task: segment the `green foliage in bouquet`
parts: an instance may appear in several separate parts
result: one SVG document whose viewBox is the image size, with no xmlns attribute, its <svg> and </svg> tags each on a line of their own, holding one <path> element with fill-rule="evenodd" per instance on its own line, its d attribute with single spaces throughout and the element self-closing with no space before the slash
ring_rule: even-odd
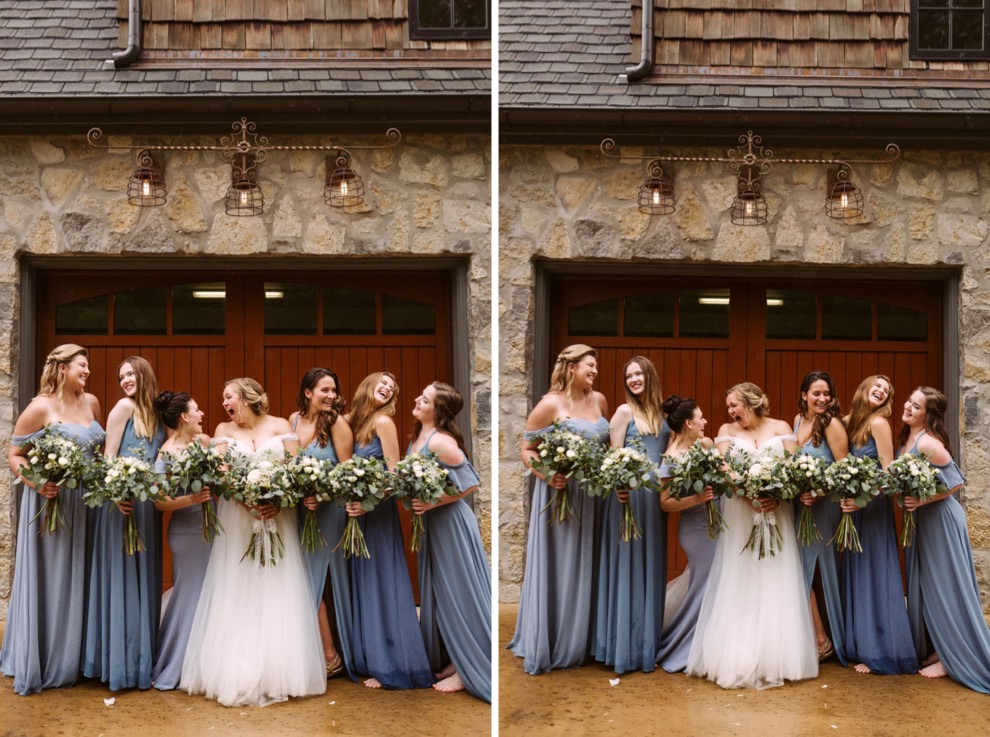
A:
<svg viewBox="0 0 990 737">
<path fill-rule="evenodd" d="M 167 495 L 173 497 L 183 494 L 198 494 L 207 488 L 214 494 L 226 496 L 229 492 L 231 478 L 228 472 L 231 461 L 228 453 L 222 453 L 214 446 L 204 446 L 194 440 L 183 450 L 175 454 L 164 452 L 160 456 L 166 461 L 167 470 L 163 483 L 167 490 Z M 201 504 L 203 514 L 202 539 L 204 543 L 212 543 L 218 533 L 224 531 L 212 500 Z"/>
<path fill-rule="evenodd" d="M 807 454 L 786 454 L 779 468 L 785 484 L 791 489 L 790 497 L 797 500 L 804 492 L 818 498 L 825 497 L 826 491 L 825 472 L 827 465 L 823 458 Z M 811 507 L 803 505 L 798 524 L 798 541 L 803 546 L 808 546 L 823 539 L 813 519 Z"/>
<path fill-rule="evenodd" d="M 331 501 L 331 496 L 328 477 L 335 464 L 330 460 L 322 460 L 306 454 L 300 454 L 288 462 L 285 471 L 290 485 L 298 494 L 300 499 L 314 497 L 321 502 Z M 305 551 L 312 553 L 328 544 L 320 529 L 315 510 L 303 507 L 304 516 L 301 534 L 301 542 Z"/>
<path fill-rule="evenodd" d="M 167 496 L 167 490 L 149 462 L 142 457 L 134 456 L 119 456 L 104 461 L 102 468 L 104 475 L 102 484 L 98 483 L 89 486 L 83 497 L 87 505 L 95 507 L 110 503 L 143 502 L 164 500 Z M 146 547 L 138 529 L 135 514 L 123 515 L 123 552 L 129 555 L 145 551 Z"/>
<path fill-rule="evenodd" d="M 385 464 L 375 458 L 368 458 L 355 455 L 350 459 L 335 466 L 328 476 L 328 481 L 334 502 L 343 507 L 349 502 L 359 502 L 364 512 L 370 512 L 387 496 L 390 480 Z M 342 548 L 345 557 L 356 555 L 366 558 L 371 558 L 357 517 L 348 517 L 343 535 L 334 550 Z"/>
<path fill-rule="evenodd" d="M 21 476 L 39 489 L 50 481 L 65 489 L 77 489 L 91 480 L 95 480 L 97 464 L 88 459 L 80 446 L 59 432 L 52 425 L 46 425 L 36 437 L 19 448 L 26 457 L 29 464 L 20 469 Z M 38 533 L 52 535 L 66 525 L 59 495 L 47 499 L 35 517 L 30 520 L 31 525 L 40 517 L 42 518 Z"/>
<path fill-rule="evenodd" d="M 664 460 L 671 468 L 666 488 L 672 499 L 682 500 L 703 492 L 707 487 L 711 487 L 715 497 L 735 494 L 735 488 L 724 458 L 715 447 L 706 448 L 698 441 L 691 446 L 686 454 L 680 458 L 665 456 Z M 707 514 L 707 529 L 708 537 L 713 540 L 717 539 L 720 533 L 729 529 L 715 499 L 706 502 Z"/>
<path fill-rule="evenodd" d="M 853 499 L 858 508 L 863 508 L 880 493 L 881 473 L 880 467 L 873 459 L 850 454 L 840 461 L 833 462 L 826 470 L 825 478 L 828 495 L 832 500 Z M 862 552 L 862 546 L 851 513 L 843 512 L 838 528 L 829 542 L 834 544 L 838 551 Z"/>
<path fill-rule="evenodd" d="M 598 474 L 605 455 L 605 449 L 602 444 L 588 439 L 565 428 L 560 421 L 555 421 L 552 427 L 535 436 L 539 441 L 535 456 L 531 461 L 527 474 L 540 473 L 548 482 L 557 474 L 579 481 L 583 487 L 588 487 L 587 481 Z M 549 524 L 562 523 L 568 520 L 574 512 L 569 490 L 566 486 L 561 489 L 555 489 L 553 496 L 541 512 L 551 509 Z M 593 496 L 595 490 L 592 485 L 591 492 Z"/>
<path fill-rule="evenodd" d="M 437 504 L 444 495 L 457 496 L 460 492 L 449 476 L 448 471 L 439 464 L 436 453 L 431 452 L 426 455 L 412 454 L 396 464 L 391 489 L 392 496 L 399 499 L 405 509 L 411 509 L 412 500 L 416 499 L 429 504 Z M 410 550 L 417 553 L 420 549 L 426 532 L 422 515 L 413 515 L 412 534 L 410 542 Z"/>
<path fill-rule="evenodd" d="M 888 495 L 900 495 L 912 497 L 921 502 L 926 502 L 947 490 L 944 483 L 938 478 L 937 471 L 927 458 L 912 453 L 902 455 L 891 463 L 882 482 L 882 491 Z M 913 545 L 916 529 L 916 513 L 904 510 L 903 525 L 900 541 L 902 546 L 907 547 Z"/>
</svg>

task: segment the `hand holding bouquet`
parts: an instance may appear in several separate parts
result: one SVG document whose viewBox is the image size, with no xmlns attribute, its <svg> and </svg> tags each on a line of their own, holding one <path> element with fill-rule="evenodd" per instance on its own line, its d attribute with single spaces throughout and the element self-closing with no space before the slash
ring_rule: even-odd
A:
<svg viewBox="0 0 990 737">
<path fill-rule="evenodd" d="M 396 464 L 392 481 L 391 490 L 392 495 L 400 500 L 405 509 L 410 509 L 412 500 L 416 499 L 428 504 L 437 504 L 444 495 L 456 496 L 460 493 L 456 486 L 448 476 L 448 471 L 440 466 L 435 453 L 431 452 L 426 455 L 411 455 Z M 413 518 L 412 533 L 409 550 L 416 552 L 420 550 L 425 531 L 422 515 L 416 514 Z"/>
<path fill-rule="evenodd" d="M 600 490 L 601 496 L 606 497 L 616 490 L 659 492 L 659 486 L 656 480 L 657 466 L 640 449 L 633 447 L 610 448 L 606 453 L 599 471 L 591 485 L 593 489 Z M 632 505 L 627 501 L 622 503 L 622 515 L 620 523 L 620 539 L 625 542 L 641 538 L 641 530 L 636 521 Z"/>
<path fill-rule="evenodd" d="M 902 455 L 891 463 L 882 482 L 883 492 L 889 495 L 901 495 L 914 498 L 920 503 L 928 502 L 938 494 L 947 491 L 944 483 L 938 478 L 936 470 L 925 457 L 909 453 Z M 913 544 L 916 528 L 916 512 L 905 510 L 900 542 L 903 547 L 908 547 Z"/>
<path fill-rule="evenodd" d="M 81 447 L 57 431 L 50 425 L 46 425 L 40 433 L 20 449 L 27 456 L 28 464 L 20 469 L 20 475 L 35 486 L 38 491 L 48 482 L 70 489 L 77 488 L 93 475 L 94 463 L 86 458 Z M 30 522 L 34 523 L 38 516 L 42 517 L 39 534 L 55 534 L 64 524 L 59 494 L 47 498 L 43 506 Z"/>
<path fill-rule="evenodd" d="M 796 499 L 806 492 L 815 497 L 824 497 L 826 492 L 825 472 L 826 464 L 822 458 L 808 454 L 788 454 L 780 465 L 780 470 L 787 486 L 791 489 L 790 496 Z M 814 521 L 810 506 L 802 504 L 802 509 L 798 525 L 798 541 L 805 547 L 823 539 Z"/>
<path fill-rule="evenodd" d="M 844 499 L 852 499 L 858 508 L 862 508 L 880 493 L 880 468 L 873 459 L 850 454 L 840 461 L 836 461 L 826 469 L 825 480 L 829 497 L 837 501 Z M 838 528 L 829 542 L 834 543 L 838 551 L 849 550 L 862 553 L 862 547 L 851 513 L 843 512 Z"/>
<path fill-rule="evenodd" d="M 129 456 L 120 456 L 103 462 L 103 484 L 93 484 L 83 496 L 87 506 L 96 507 L 108 503 L 120 503 L 154 501 L 165 499 L 167 495 L 159 477 L 148 462 L 142 458 Z M 137 552 L 145 551 L 146 547 L 138 529 L 134 514 L 124 514 L 123 519 L 124 530 L 123 537 L 123 551 L 130 556 Z"/>
<path fill-rule="evenodd" d="M 207 489 L 216 494 L 225 495 L 229 486 L 228 463 L 227 454 L 223 454 L 214 446 L 205 447 L 195 440 L 181 452 L 173 454 L 164 451 L 161 455 L 167 466 L 166 477 L 162 483 L 168 488 L 168 496 L 176 496 L 180 493 L 197 494 Z M 202 534 L 203 542 L 212 543 L 217 533 L 224 531 L 212 501 L 202 502 L 203 519 Z"/>
<path fill-rule="evenodd" d="M 691 446 L 686 454 L 680 458 L 665 456 L 665 460 L 672 470 L 666 488 L 672 499 L 682 500 L 701 493 L 709 486 L 716 497 L 734 493 L 734 488 L 725 464 L 725 459 L 715 447 L 706 448 L 699 441 Z M 709 538 L 715 541 L 721 532 L 728 529 L 717 503 L 714 499 L 706 502 L 707 512 L 707 529 Z"/>
<path fill-rule="evenodd" d="M 605 450 L 602 445 L 564 428 L 557 420 L 552 427 L 538 435 L 539 445 L 536 449 L 536 455 L 531 461 L 527 474 L 538 473 L 544 477 L 548 485 L 555 475 L 560 474 L 567 478 L 582 481 L 589 478 L 599 470 L 604 459 Z M 572 504 L 567 486 L 555 490 L 553 495 L 543 511 L 551 508 L 550 524 L 565 522 L 572 515 Z"/>
<path fill-rule="evenodd" d="M 753 527 L 744 549 L 752 550 L 760 560 L 768 555 L 774 556 L 783 544 L 782 534 L 777 524 L 774 510 L 763 511 L 762 506 L 764 501 L 769 500 L 782 501 L 791 499 L 791 490 L 785 486 L 779 467 L 784 460 L 768 458 L 754 463 L 744 460 L 736 463 L 736 469 L 739 474 L 739 489 L 742 495 L 751 500 L 754 510 Z"/>
<path fill-rule="evenodd" d="M 302 500 L 312 496 L 322 502 L 330 501 L 331 495 L 329 491 L 328 476 L 333 466 L 333 461 L 325 461 L 306 454 L 300 454 L 288 462 L 285 471 L 289 485 Z M 304 550 L 310 554 L 318 549 L 327 546 L 327 542 L 320 530 L 316 515 L 316 511 L 307 507 L 304 511 L 304 518 L 301 536 L 301 540 Z"/>
<path fill-rule="evenodd" d="M 275 510 L 296 505 L 301 498 L 296 490 L 292 488 L 286 470 L 287 462 L 271 453 L 247 465 L 237 465 L 240 477 L 233 498 L 251 508 L 253 517 L 252 532 L 248 547 L 241 559 L 249 556 L 260 567 L 276 565 L 284 550 L 284 544 L 277 529 L 274 513 L 264 513 L 255 508 L 269 507 Z"/>
<path fill-rule="evenodd" d="M 328 481 L 334 501 L 340 506 L 344 506 L 349 502 L 359 502 L 365 513 L 373 510 L 377 504 L 386 497 L 390 481 L 385 464 L 375 458 L 369 458 L 355 455 L 351 459 L 335 466 L 328 476 Z M 356 517 L 348 517 L 343 535 L 334 550 L 343 547 L 343 553 L 346 558 L 356 554 L 366 558 L 370 558 L 363 533 Z"/>
</svg>

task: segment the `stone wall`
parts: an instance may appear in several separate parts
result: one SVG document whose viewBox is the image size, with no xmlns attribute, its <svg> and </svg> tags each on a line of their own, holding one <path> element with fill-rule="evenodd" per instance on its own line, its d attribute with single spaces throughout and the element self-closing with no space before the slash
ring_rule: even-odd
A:
<svg viewBox="0 0 990 737">
<path fill-rule="evenodd" d="M 213 152 L 179 152 L 163 155 L 169 199 L 163 208 L 134 208 L 126 199 L 127 181 L 134 167 L 129 151 L 93 149 L 82 136 L 57 138 L 20 137 L 0 139 L 0 446 L 8 448 L 17 406 L 28 398 L 18 397 L 19 257 L 27 254 L 140 256 L 169 254 L 194 259 L 205 256 L 272 257 L 453 256 L 470 258 L 468 300 L 474 460 L 484 482 L 475 504 L 486 546 L 490 550 L 491 512 L 491 413 L 490 138 L 486 136 L 409 136 L 395 149 L 380 152 L 356 151 L 354 168 L 364 177 L 368 201 L 360 212 L 341 213 L 324 205 L 325 152 L 273 152 L 258 170 L 266 204 L 263 216 L 242 218 L 226 216 L 222 201 L 230 180 L 230 167 Z M 8 513 L 11 504 L 9 474 L 0 473 L 0 619 L 5 619 L 13 572 L 12 530 Z M 279 136 L 278 145 L 308 145 L 332 142 L 319 137 Z M 174 145 L 216 145 L 212 138 L 175 138 L 167 141 Z M 118 146 L 139 143 L 125 137 L 109 137 Z M 373 145 L 383 138 L 354 141 Z"/>
<path fill-rule="evenodd" d="M 949 380 L 959 382 L 963 399 L 959 458 L 969 480 L 963 495 L 985 611 L 990 612 L 990 274 L 990 154 L 970 152 L 908 151 L 894 164 L 854 166 L 854 178 L 867 200 L 864 216 L 848 226 L 824 216 L 827 167 L 820 165 L 780 165 L 763 182 L 771 220 L 766 226 L 746 227 L 731 224 L 728 211 L 735 192 L 735 179 L 716 163 L 686 163 L 673 166 L 678 209 L 670 216 L 652 217 L 638 213 L 636 201 L 644 170 L 642 164 L 611 161 L 593 147 L 551 148 L 508 146 L 500 150 L 499 252 L 500 374 L 499 476 L 500 600 L 517 601 L 524 572 L 527 488 L 517 453 L 526 417 L 532 406 L 535 301 L 534 258 L 629 263 L 633 274 L 636 261 L 685 264 L 763 263 L 769 265 L 833 265 L 874 267 L 882 265 L 962 266 L 959 337 L 960 375 Z M 834 151 L 806 150 L 785 154 L 797 158 L 832 158 Z M 681 156 L 722 156 L 724 150 L 678 150 Z"/>
</svg>

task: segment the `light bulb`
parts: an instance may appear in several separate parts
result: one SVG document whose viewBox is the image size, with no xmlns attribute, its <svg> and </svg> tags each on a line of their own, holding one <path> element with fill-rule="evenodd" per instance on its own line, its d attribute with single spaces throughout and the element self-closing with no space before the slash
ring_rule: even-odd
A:
<svg viewBox="0 0 990 737">
<path fill-rule="evenodd" d="M 348 186 L 346 178 L 341 178 L 341 184 L 340 188 L 341 196 L 346 198 L 348 195 Z"/>
<path fill-rule="evenodd" d="M 842 192 L 840 198 L 840 206 L 842 210 L 848 209 L 849 205 L 849 197 L 847 192 Z"/>
<path fill-rule="evenodd" d="M 241 190 L 240 195 L 240 206 L 243 208 L 247 208 L 249 205 L 249 191 L 245 189 L 246 190 Z"/>
<path fill-rule="evenodd" d="M 660 202 L 660 192 L 659 188 L 655 188 L 652 190 L 653 194 L 653 206 L 659 206 Z"/>
<path fill-rule="evenodd" d="M 754 204 L 752 200 L 747 200 L 745 206 L 745 217 L 752 217 L 754 213 Z"/>
<path fill-rule="evenodd" d="M 142 196 L 146 198 L 151 197 L 151 181 L 148 179 L 144 179 L 142 183 Z"/>
</svg>

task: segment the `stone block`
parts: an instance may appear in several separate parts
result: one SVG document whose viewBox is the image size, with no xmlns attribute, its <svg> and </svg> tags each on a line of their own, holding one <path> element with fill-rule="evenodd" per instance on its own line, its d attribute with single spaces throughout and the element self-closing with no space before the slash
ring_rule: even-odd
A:
<svg viewBox="0 0 990 737">
<path fill-rule="evenodd" d="M 206 244 L 205 252 L 211 255 L 247 255 L 265 253 L 268 249 L 268 233 L 262 218 L 256 217 L 233 217 L 224 215 L 215 217 Z"/>
<path fill-rule="evenodd" d="M 61 207 L 82 179 L 82 173 L 77 169 L 70 167 L 59 167 L 49 166 L 42 171 L 41 178 L 42 186 L 50 202 L 57 208 Z"/>
<path fill-rule="evenodd" d="M 724 222 L 719 229 L 713 253 L 713 259 L 720 261 L 749 263 L 768 261 L 771 255 L 771 248 L 768 234 L 766 228 L 735 225 L 729 222 Z"/>
<path fill-rule="evenodd" d="M 944 195 L 944 179 L 940 172 L 936 169 L 912 163 L 905 162 L 900 168 L 897 175 L 897 193 L 905 197 L 917 197 L 933 201 L 940 201 Z"/>
<path fill-rule="evenodd" d="M 982 245 L 990 232 L 990 227 L 985 220 L 975 216 L 958 213 L 939 213 L 936 218 L 936 232 L 939 243 L 950 248 L 970 248 Z"/>
<path fill-rule="evenodd" d="M 167 202 L 164 208 L 164 212 L 180 233 L 198 233 L 207 231 L 207 225 L 197 197 L 193 191 L 187 178 L 183 175 L 177 174 L 172 177 Z"/>
<path fill-rule="evenodd" d="M 949 171 L 946 180 L 947 188 L 949 192 L 976 196 L 979 192 L 979 184 L 977 171 L 969 169 Z"/>
<path fill-rule="evenodd" d="M 453 177 L 476 179 L 483 179 L 486 173 L 485 160 L 480 154 L 472 153 L 464 153 L 466 154 L 455 155 L 452 160 L 451 169 Z"/>
<path fill-rule="evenodd" d="M 452 201 L 448 199 L 442 202 L 441 207 L 443 228 L 450 233 L 489 233 L 491 229 L 490 208 L 484 203 L 473 201 Z"/>
<path fill-rule="evenodd" d="M 693 188 L 686 190 L 677 203 L 674 215 L 674 221 L 682 234 L 689 241 L 709 241 L 715 236 L 708 213 Z"/>
<path fill-rule="evenodd" d="M 65 160 L 65 151 L 61 148 L 41 139 L 31 137 L 28 141 L 28 145 L 35 158 L 40 164 L 47 165 L 56 164 Z"/>
<path fill-rule="evenodd" d="M 547 161 L 553 171 L 559 174 L 571 173 L 579 169 L 579 163 L 577 159 L 563 151 L 553 148 L 547 148 L 544 152 Z"/>
<path fill-rule="evenodd" d="M 91 178 L 93 185 L 102 190 L 112 192 L 127 192 L 129 179 L 135 169 L 130 159 L 105 159 L 92 170 Z"/>
<path fill-rule="evenodd" d="M 597 182 L 594 178 L 576 175 L 568 175 L 557 178 L 555 189 L 561 203 L 567 212 L 574 212 L 584 203 L 595 189 Z"/>
<path fill-rule="evenodd" d="M 403 150 L 399 160 L 399 180 L 408 184 L 425 184 L 440 187 L 447 185 L 450 175 L 450 166 L 445 157 L 438 153 L 417 147 L 407 146 Z"/>
</svg>

